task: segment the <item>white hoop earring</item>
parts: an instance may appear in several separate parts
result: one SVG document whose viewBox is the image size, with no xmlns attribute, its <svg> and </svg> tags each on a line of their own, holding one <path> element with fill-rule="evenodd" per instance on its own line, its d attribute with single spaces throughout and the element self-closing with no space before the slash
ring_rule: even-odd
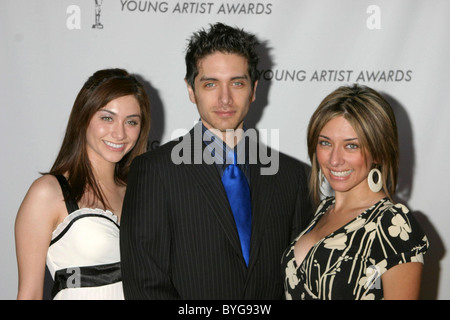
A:
<svg viewBox="0 0 450 320">
<path fill-rule="evenodd" d="M 319 184 L 322 185 L 323 183 L 324 176 L 320 168 L 318 173 L 319 177 Z"/>
<path fill-rule="evenodd" d="M 369 172 L 368 177 L 368 184 L 371 191 L 375 193 L 379 192 L 382 188 L 382 177 L 380 169 L 374 168 Z M 378 177 L 376 184 L 373 178 L 374 173 L 376 173 Z"/>
</svg>

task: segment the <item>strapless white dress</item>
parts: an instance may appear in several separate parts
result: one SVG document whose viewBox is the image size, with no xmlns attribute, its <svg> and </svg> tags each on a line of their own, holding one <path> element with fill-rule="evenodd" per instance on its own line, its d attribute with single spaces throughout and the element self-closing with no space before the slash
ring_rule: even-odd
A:
<svg viewBox="0 0 450 320">
<path fill-rule="evenodd" d="M 117 217 L 112 212 L 99 209 L 82 208 L 70 213 L 61 224 L 57 226 L 53 233 L 47 256 L 47 266 L 55 282 L 52 292 L 53 299 L 81 299 L 85 300 L 92 299 L 106 299 L 111 300 L 124 299 L 121 277 L 120 260 L 119 233 L 120 229 Z"/>
</svg>

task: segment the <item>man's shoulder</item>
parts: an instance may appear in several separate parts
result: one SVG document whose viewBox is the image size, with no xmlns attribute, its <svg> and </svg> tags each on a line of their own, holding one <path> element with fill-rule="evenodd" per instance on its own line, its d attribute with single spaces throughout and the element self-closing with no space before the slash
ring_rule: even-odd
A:
<svg viewBox="0 0 450 320">
<path fill-rule="evenodd" d="M 300 160 L 297 159 L 292 156 L 291 156 L 286 153 L 279 151 L 275 151 L 278 152 L 280 159 L 288 163 L 291 163 L 295 165 L 301 165 L 301 164 Z"/>
<path fill-rule="evenodd" d="M 305 163 L 294 157 L 282 152 L 280 152 L 279 151 L 280 167 L 284 167 L 291 168 L 295 170 L 307 171 L 309 170 L 309 166 Z"/>
<path fill-rule="evenodd" d="M 259 147 L 257 148 L 262 148 L 266 150 L 261 151 L 261 149 L 258 153 L 259 158 L 263 157 L 264 159 L 264 155 L 269 158 L 278 158 L 280 162 L 286 165 L 296 167 L 304 167 L 306 164 L 298 159 L 283 152 L 266 145 L 263 143 L 259 142 Z"/>
<path fill-rule="evenodd" d="M 263 150 L 259 150 L 257 155 L 258 161 L 261 167 L 261 173 L 264 175 L 275 175 L 283 178 L 287 176 L 295 176 L 299 175 L 304 176 L 308 174 L 310 167 L 305 163 L 288 154 L 267 146 L 261 143 L 259 148 L 263 147 Z"/>
<path fill-rule="evenodd" d="M 175 145 L 180 142 L 177 140 L 172 140 L 164 144 L 146 152 L 138 156 L 134 159 L 134 162 L 149 162 L 156 163 L 162 161 L 166 162 L 170 160 L 171 158 L 172 150 Z"/>
</svg>

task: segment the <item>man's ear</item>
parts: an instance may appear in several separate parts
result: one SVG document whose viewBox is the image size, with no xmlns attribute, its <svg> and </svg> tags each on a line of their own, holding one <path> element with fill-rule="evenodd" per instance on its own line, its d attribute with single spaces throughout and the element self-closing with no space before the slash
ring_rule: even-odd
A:
<svg viewBox="0 0 450 320">
<path fill-rule="evenodd" d="M 254 102 L 256 99 L 256 89 L 258 84 L 258 80 L 256 80 L 253 87 L 253 91 L 252 95 L 251 102 Z"/>
<path fill-rule="evenodd" d="M 187 79 L 184 79 L 188 90 L 189 98 L 192 103 L 196 104 L 196 101 L 194 89 L 192 87 L 188 82 Z"/>
</svg>

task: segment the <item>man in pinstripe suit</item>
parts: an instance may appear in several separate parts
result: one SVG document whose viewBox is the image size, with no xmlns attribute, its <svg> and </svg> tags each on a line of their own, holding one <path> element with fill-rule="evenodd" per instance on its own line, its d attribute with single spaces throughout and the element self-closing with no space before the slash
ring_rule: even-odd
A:
<svg viewBox="0 0 450 320">
<path fill-rule="evenodd" d="M 190 100 L 197 106 L 201 121 L 187 134 L 178 141 L 172 141 L 137 158 L 132 165 L 122 212 L 121 231 L 121 252 L 124 293 L 126 299 L 281 299 L 283 290 L 280 265 L 281 255 L 292 239 L 310 221 L 311 209 L 308 193 L 306 169 L 299 161 L 269 149 L 270 163 L 261 160 L 262 150 L 267 150 L 243 126 L 244 119 L 255 97 L 258 76 L 257 67 L 259 58 L 256 52 L 257 41 L 255 36 L 242 30 L 217 23 L 207 31 L 203 29 L 193 35 L 188 46 L 186 56 L 186 82 Z M 250 254 L 248 265 L 244 261 L 236 225 L 221 178 L 227 164 L 222 149 L 238 151 L 239 165 L 249 182 L 252 208 Z"/>
</svg>

